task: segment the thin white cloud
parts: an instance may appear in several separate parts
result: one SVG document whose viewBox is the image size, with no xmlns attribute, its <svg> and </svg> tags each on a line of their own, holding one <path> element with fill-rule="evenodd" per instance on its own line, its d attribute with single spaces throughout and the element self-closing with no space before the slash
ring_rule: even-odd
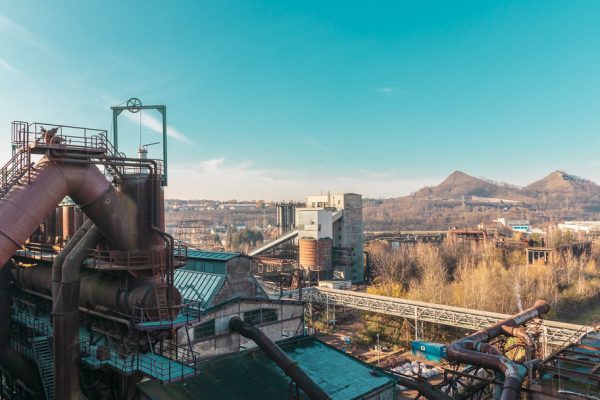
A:
<svg viewBox="0 0 600 400">
<path fill-rule="evenodd" d="M 303 140 L 305 144 L 309 147 L 325 152 L 331 152 L 331 148 L 324 144 L 320 141 L 313 137 L 309 136 L 303 138 Z"/>
<path fill-rule="evenodd" d="M 24 26 L 1 14 L 0 15 L 0 31 L 5 32 L 17 38 L 18 40 L 42 50 L 46 50 L 47 47 L 38 35 L 35 34 Z"/>
<path fill-rule="evenodd" d="M 378 88 L 377 91 L 381 93 L 391 93 L 395 91 L 395 88 L 393 87 L 381 87 L 383 88 Z"/>
<path fill-rule="evenodd" d="M 141 122 L 143 126 L 157 133 L 162 134 L 162 121 L 146 112 L 142 111 L 141 118 Z M 189 144 L 193 144 L 193 142 L 186 136 L 171 126 L 167 126 L 167 135 L 179 141 Z M 140 113 L 132 113 L 128 111 L 124 111 L 121 115 L 122 115 L 131 121 L 136 123 L 140 122 Z"/>
<path fill-rule="evenodd" d="M 3 59 L 0 58 L 0 67 L 4 69 L 13 74 L 17 75 L 21 75 L 22 73 L 22 71 L 21 71 Z"/>
<path fill-rule="evenodd" d="M 229 161 L 223 156 L 194 163 L 170 165 L 170 180 L 166 195 L 170 198 L 196 199 L 203 198 L 219 199 L 223 200 L 235 198 L 240 199 L 257 199 L 274 200 L 291 199 L 302 200 L 305 195 L 317 193 L 326 190 L 333 192 L 350 192 L 361 193 L 365 197 L 392 197 L 409 194 L 423 187 L 437 183 L 440 179 L 407 178 L 396 172 L 384 172 L 355 169 L 343 175 L 325 172 L 315 173 L 285 169 L 264 168 L 251 161 Z"/>
</svg>

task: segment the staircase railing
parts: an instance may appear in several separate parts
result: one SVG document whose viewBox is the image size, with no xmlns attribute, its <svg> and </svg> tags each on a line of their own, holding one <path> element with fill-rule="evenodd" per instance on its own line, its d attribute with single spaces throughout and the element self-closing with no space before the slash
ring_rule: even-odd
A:
<svg viewBox="0 0 600 400">
<path fill-rule="evenodd" d="M 30 164 L 30 157 L 26 152 L 18 151 L 0 170 L 0 197 L 3 197 L 25 174 L 29 170 Z"/>
<path fill-rule="evenodd" d="M 36 359 L 38 368 L 46 397 L 49 400 L 54 399 L 54 377 L 53 358 L 52 349 L 48 337 L 44 336 L 33 338 L 32 343 L 33 352 Z"/>
</svg>

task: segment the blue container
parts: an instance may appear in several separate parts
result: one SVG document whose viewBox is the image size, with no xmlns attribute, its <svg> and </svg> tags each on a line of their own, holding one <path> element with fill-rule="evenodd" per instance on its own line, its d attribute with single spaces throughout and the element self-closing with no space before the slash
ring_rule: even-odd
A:
<svg viewBox="0 0 600 400">
<path fill-rule="evenodd" d="M 432 361 L 439 361 L 446 358 L 446 346 L 442 344 L 422 341 L 412 341 L 412 351 L 413 355 L 422 357 Z"/>
</svg>

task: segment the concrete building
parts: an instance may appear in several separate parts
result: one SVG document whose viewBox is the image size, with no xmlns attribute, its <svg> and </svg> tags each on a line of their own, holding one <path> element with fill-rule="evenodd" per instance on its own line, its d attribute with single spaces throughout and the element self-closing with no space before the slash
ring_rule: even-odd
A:
<svg viewBox="0 0 600 400">
<path fill-rule="evenodd" d="M 184 343 L 191 337 L 193 350 L 199 353 L 201 358 L 211 357 L 240 351 L 255 346 L 254 342 L 230 330 L 227 322 L 234 316 L 238 316 L 258 327 L 273 341 L 277 341 L 294 336 L 303 335 L 304 329 L 303 317 L 304 311 L 302 302 L 271 300 L 251 274 L 251 258 L 237 253 L 208 252 L 193 250 L 188 252 L 188 261 L 185 267 L 175 271 L 175 284 L 184 301 L 197 308 L 201 316 L 198 321 L 179 331 L 178 342 Z"/>
<path fill-rule="evenodd" d="M 575 232 L 594 233 L 600 233 L 600 221 L 566 221 L 558 224 L 558 229 L 562 230 L 566 230 Z"/>
<path fill-rule="evenodd" d="M 305 219 L 301 214 L 315 215 L 315 210 L 323 210 L 320 215 L 317 211 L 317 220 L 324 222 L 330 221 L 323 214 L 331 213 L 331 231 L 333 243 L 333 272 L 332 277 L 336 279 L 349 280 L 353 282 L 362 282 L 364 278 L 363 245 L 363 225 L 362 198 L 360 194 L 347 193 L 343 194 L 333 194 L 310 196 L 306 196 L 306 208 L 298 209 L 296 215 L 300 238 L 305 236 L 314 237 L 312 225 L 307 230 L 304 224 L 305 229 L 300 229 L 301 220 Z M 322 223 L 319 238 L 327 237 L 329 227 Z"/>
<path fill-rule="evenodd" d="M 530 222 L 527 220 L 512 220 L 505 218 L 499 218 L 495 221 L 505 226 L 514 231 L 526 233 L 530 231 Z"/>
<path fill-rule="evenodd" d="M 317 265 L 320 279 L 326 279 L 349 280 L 356 283 L 364 281 L 363 240 L 363 229 L 362 196 L 358 194 L 348 193 L 345 194 L 306 196 L 306 207 L 296 208 L 295 221 L 296 227 L 265 243 L 252 250 L 248 254 L 253 257 L 277 250 L 278 246 L 293 241 L 300 244 L 305 240 L 325 241 L 325 245 L 318 244 L 314 246 L 305 247 L 311 254 L 305 253 L 305 255 L 314 257 L 319 252 L 319 260 L 332 260 L 332 263 L 326 262 L 322 265 Z M 311 275 L 314 270 L 301 267 Z"/>
</svg>

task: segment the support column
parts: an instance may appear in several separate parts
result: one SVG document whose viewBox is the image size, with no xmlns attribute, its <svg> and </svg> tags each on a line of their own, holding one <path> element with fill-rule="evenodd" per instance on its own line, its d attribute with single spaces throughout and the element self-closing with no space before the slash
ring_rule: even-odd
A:
<svg viewBox="0 0 600 400">
<path fill-rule="evenodd" d="M 415 334 L 415 340 L 419 340 L 418 329 L 418 321 L 419 323 L 418 316 L 418 309 L 415 305 L 414 312 L 414 316 Z"/>
</svg>

